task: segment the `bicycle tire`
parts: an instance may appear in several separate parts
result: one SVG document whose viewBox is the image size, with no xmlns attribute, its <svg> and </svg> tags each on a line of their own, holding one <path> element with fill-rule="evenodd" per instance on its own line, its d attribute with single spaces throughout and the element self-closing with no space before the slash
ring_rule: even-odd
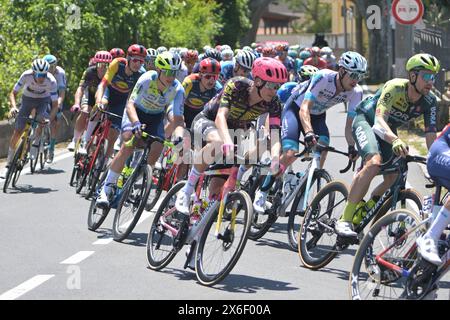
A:
<svg viewBox="0 0 450 320">
<path fill-rule="evenodd" d="M 334 259 L 337 254 L 336 243 L 336 239 L 332 240 L 333 245 L 324 246 L 325 249 L 317 248 L 320 255 L 323 251 L 323 255 L 316 258 L 312 256 L 309 251 L 312 245 L 316 248 L 317 243 L 325 233 L 326 228 L 321 225 L 326 224 L 334 230 L 334 224 L 336 223 L 337 219 L 332 217 L 334 209 L 332 209 L 335 203 L 336 196 L 336 192 L 340 193 L 344 198 L 339 202 L 347 201 L 348 195 L 348 188 L 346 184 L 340 181 L 333 181 L 324 186 L 316 195 L 307 209 L 299 231 L 298 252 L 301 261 L 304 266 L 310 269 L 316 270 L 325 266 Z M 320 203 L 327 195 L 329 198 L 327 208 L 328 215 L 321 214 L 321 220 L 320 224 L 316 223 L 316 217 L 320 212 Z M 307 231 L 314 232 L 314 236 L 307 242 Z M 333 230 L 332 236 L 336 236 L 336 234 Z M 315 251 L 313 255 L 317 255 Z M 331 249 L 326 248 L 331 246 Z"/>
<path fill-rule="evenodd" d="M 300 189 L 293 202 L 289 216 L 288 220 L 287 229 L 288 238 L 289 244 L 291 250 L 297 252 L 298 250 L 298 235 L 296 231 L 300 229 L 301 221 L 297 227 L 296 218 L 301 217 L 296 209 L 302 199 L 301 195 L 304 194 L 306 187 L 306 181 L 304 187 Z M 311 190 L 313 189 L 315 184 L 319 187 L 316 189 L 317 193 L 316 194 L 320 191 L 321 187 L 332 181 L 332 177 L 326 170 L 322 169 L 317 169 L 314 173 L 311 184 Z M 324 179 L 324 183 L 320 181 L 320 179 Z M 319 179 L 319 185 L 317 185 L 318 179 Z"/>
<path fill-rule="evenodd" d="M 108 142 L 106 139 L 102 142 L 102 146 L 100 148 L 90 173 L 89 176 L 89 180 L 88 191 L 86 195 L 85 196 L 86 199 L 89 199 L 95 191 L 101 175 L 104 170 L 104 167 L 106 159 L 106 155 L 108 147 Z"/>
<path fill-rule="evenodd" d="M 76 193 L 79 195 L 86 184 L 86 181 L 89 173 L 87 170 L 87 168 L 90 162 L 89 156 L 85 155 L 84 157 L 79 160 L 83 163 L 82 169 L 81 167 L 77 172 L 76 182 Z"/>
<path fill-rule="evenodd" d="M 87 223 L 88 225 L 88 229 L 92 231 L 96 231 L 102 224 L 108 215 L 111 208 L 109 207 L 106 209 L 101 209 L 96 206 L 96 204 L 97 196 L 94 196 L 91 201 L 91 202 L 88 214 L 88 219 Z M 105 171 L 100 179 L 99 186 L 98 188 L 102 188 L 103 184 L 106 179 L 107 173 L 107 171 Z M 96 217 L 97 211 L 98 211 L 100 210 L 102 211 L 99 217 Z"/>
<path fill-rule="evenodd" d="M 248 237 L 248 232 L 252 220 L 253 208 L 252 202 L 250 197 L 245 191 L 241 190 L 228 194 L 225 206 L 225 211 L 228 204 L 238 198 L 241 204 L 239 207 L 245 208 L 243 217 L 242 226 L 243 232 L 240 240 L 238 241 L 236 250 L 225 267 L 216 273 L 212 274 L 205 270 L 204 258 L 208 258 L 204 251 L 209 237 L 210 229 L 213 233 L 212 238 L 218 239 L 214 236 L 214 227 L 219 208 L 214 215 L 207 223 L 198 243 L 196 254 L 196 273 L 198 281 L 203 285 L 210 286 L 216 284 L 225 278 L 231 271 L 237 262 L 245 247 Z M 224 231 L 223 237 L 227 240 L 231 239 L 231 246 L 228 241 L 222 242 L 218 248 L 217 253 L 221 250 L 225 252 L 229 250 L 233 244 L 235 237 L 234 233 L 225 234 L 230 231 L 228 222 L 232 223 L 229 218 L 230 214 L 227 215 L 224 210 L 222 225 L 227 225 Z"/>
<path fill-rule="evenodd" d="M 178 251 L 173 249 L 173 236 L 167 229 L 161 230 L 158 233 L 158 228 L 161 227 L 159 222 L 161 217 L 166 211 L 167 206 L 169 205 L 172 198 L 183 188 L 187 181 L 180 181 L 171 188 L 163 199 L 159 207 L 156 212 L 154 217 L 148 234 L 147 241 L 146 251 L 147 255 L 147 260 L 149 268 L 153 270 L 160 270 L 168 265 L 173 259 L 176 255 Z M 157 247 L 161 244 L 162 241 L 167 242 L 162 239 L 156 239 L 156 234 L 166 234 L 166 231 L 168 231 L 169 237 L 167 247 L 168 245 L 168 250 L 161 250 L 162 254 L 167 253 L 167 256 L 165 256 L 161 259 L 158 260 L 154 257 L 157 255 L 155 251 L 160 249 L 154 248 L 153 243 L 157 243 Z M 176 224 L 172 226 L 176 228 Z M 175 214 L 177 213 L 175 210 Z"/>
<path fill-rule="evenodd" d="M 271 226 L 275 223 L 278 218 L 278 213 L 277 215 L 276 210 L 267 210 L 270 211 L 266 214 L 260 214 L 256 212 L 253 212 L 252 221 L 249 232 L 248 238 L 255 241 L 263 237 L 267 233 Z M 282 184 L 277 181 L 268 193 L 273 192 L 273 197 L 275 198 L 278 191 Z M 254 187 L 253 193 L 253 197 L 251 196 L 252 199 L 254 199 L 254 195 L 260 183 L 256 183 L 253 187 Z M 257 220 L 261 217 L 259 216 L 267 216 L 267 219 L 263 220 L 262 222 Z"/>
<path fill-rule="evenodd" d="M 40 169 L 43 170 L 45 166 L 46 161 L 48 157 L 48 151 L 50 143 L 51 133 L 49 128 L 45 126 L 44 131 L 43 145 L 44 144 L 43 152 L 41 152 L 40 157 Z"/>
<path fill-rule="evenodd" d="M 24 141 L 21 142 L 22 148 L 18 151 L 20 151 L 18 155 L 17 162 L 15 162 L 15 169 L 11 184 L 15 188 L 20 177 L 21 171 L 22 171 L 24 166 L 26 163 L 26 158 L 29 151 L 29 145 L 27 145 L 28 149 L 24 154 L 25 154 L 25 159 L 20 159 L 20 155 L 21 156 L 23 152 L 22 147 L 23 149 L 26 145 Z"/>
<path fill-rule="evenodd" d="M 33 160 L 30 154 L 30 173 L 33 174 L 35 173 L 38 161 L 41 154 L 40 149 L 40 145 L 39 143 L 38 149 L 36 154 L 36 158 Z"/>
<path fill-rule="evenodd" d="M 114 217 L 113 228 L 113 239 L 119 242 L 123 241 L 132 231 L 136 225 L 146 205 L 151 186 L 152 169 L 150 165 L 146 164 L 143 166 L 138 166 L 134 171 L 123 187 L 124 189 L 122 196 L 117 207 L 116 212 Z M 139 204 L 134 214 L 130 224 L 126 228 L 124 232 L 120 231 L 120 220 L 124 207 L 129 200 L 130 193 L 137 179 L 141 174 L 142 172 L 143 180 L 140 193 Z"/>
<path fill-rule="evenodd" d="M 12 180 L 16 170 L 16 166 L 20 156 L 21 155 L 24 142 L 22 141 L 19 145 L 15 152 L 6 176 L 5 181 L 3 187 L 3 192 L 6 193 L 9 186 Z"/>
<path fill-rule="evenodd" d="M 402 223 L 406 226 L 407 223 L 412 227 L 420 223 L 420 218 L 412 211 L 404 209 L 399 209 L 385 215 L 372 225 L 369 231 L 362 240 L 354 258 L 349 278 L 348 286 L 350 299 L 355 300 L 362 300 L 361 295 L 361 291 L 359 287 L 360 282 L 359 279 L 365 277 L 368 283 L 367 287 L 377 287 L 376 283 L 378 280 L 378 285 L 392 285 L 394 281 L 396 286 L 389 286 L 389 293 L 395 292 L 396 288 L 403 286 L 396 281 L 401 280 L 401 276 L 396 276 L 395 272 L 384 267 L 376 262 L 373 251 L 373 243 L 379 243 L 375 239 L 379 234 L 387 230 L 387 226 L 393 223 Z M 378 292 L 374 290 L 374 293 L 366 295 L 373 298 L 377 297 L 380 292 L 378 287 Z M 408 236 L 404 243 L 399 243 L 400 247 L 407 243 L 409 236 Z M 369 254 L 373 263 L 369 264 L 366 261 L 369 260 L 368 256 Z M 365 276 L 361 270 L 364 266 L 366 269 Z M 405 258 L 403 257 L 396 262 L 399 263 Z M 415 243 L 412 237 L 410 243 Z M 389 256 L 394 260 L 395 258 L 390 254 Z M 383 245 L 382 251 L 387 245 Z M 392 244 L 399 240 L 392 241 Z M 409 235 L 415 235 L 414 232 Z M 401 298 L 401 294 L 397 297 Z M 385 280 L 383 282 L 383 276 Z"/>
<path fill-rule="evenodd" d="M 158 201 L 162 193 L 162 186 L 164 182 L 165 176 L 165 170 L 153 170 L 153 172 L 154 176 L 158 175 L 158 184 L 155 186 L 152 182 L 151 184 L 148 199 L 144 209 L 147 211 L 151 211 Z M 153 188 L 156 192 L 155 191 L 155 196 L 151 199 L 150 195 Z"/>
<path fill-rule="evenodd" d="M 77 152 L 74 156 L 74 164 L 72 170 L 71 177 L 69 183 L 69 184 L 71 187 L 75 187 L 76 186 L 76 182 L 75 178 L 77 177 L 78 167 L 79 155 Z"/>
</svg>

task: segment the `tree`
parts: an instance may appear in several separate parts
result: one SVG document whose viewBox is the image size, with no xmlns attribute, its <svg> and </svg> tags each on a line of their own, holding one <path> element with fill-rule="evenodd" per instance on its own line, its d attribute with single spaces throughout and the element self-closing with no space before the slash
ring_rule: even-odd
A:
<svg viewBox="0 0 450 320">
<path fill-rule="evenodd" d="M 244 36 L 251 26 L 249 18 L 250 14 L 247 0 L 216 0 L 217 3 L 221 5 L 220 10 L 220 15 L 222 16 L 223 26 L 221 34 L 215 37 L 216 43 L 223 44 L 227 44 L 233 47 L 239 47 L 239 40 Z"/>
<path fill-rule="evenodd" d="M 298 30 L 299 31 L 310 33 L 319 33 L 330 32 L 331 30 L 332 19 L 331 18 L 331 5 L 327 3 L 323 3 L 319 0 L 286 0 L 289 6 L 289 8 L 298 11 L 305 13 L 306 17 L 305 22 L 302 24 L 297 26 Z"/>
<path fill-rule="evenodd" d="M 255 42 L 257 32 L 259 24 L 261 18 L 263 13 L 267 10 L 268 6 L 273 0 L 248 0 L 248 6 L 250 13 L 250 17 L 251 27 L 248 31 L 242 38 L 240 42 L 242 45 L 246 45 Z"/>
</svg>

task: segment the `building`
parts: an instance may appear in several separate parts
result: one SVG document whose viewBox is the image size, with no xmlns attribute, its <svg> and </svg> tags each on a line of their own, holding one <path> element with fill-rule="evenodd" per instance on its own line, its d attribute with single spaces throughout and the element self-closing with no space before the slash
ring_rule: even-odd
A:
<svg viewBox="0 0 450 320">
<path fill-rule="evenodd" d="M 273 1 L 268 7 L 266 11 L 263 14 L 261 18 L 258 30 L 257 35 L 284 35 L 291 34 L 293 30 L 292 25 L 293 21 L 299 21 L 301 22 L 304 16 L 302 13 L 294 12 L 290 9 L 287 4 L 281 1 Z"/>
</svg>

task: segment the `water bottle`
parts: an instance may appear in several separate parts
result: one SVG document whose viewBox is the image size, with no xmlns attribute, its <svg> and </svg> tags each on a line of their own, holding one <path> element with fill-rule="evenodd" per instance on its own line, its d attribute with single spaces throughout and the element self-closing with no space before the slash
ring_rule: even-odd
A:
<svg viewBox="0 0 450 320">
<path fill-rule="evenodd" d="M 300 198 L 299 203 L 298 201 L 297 211 L 302 211 L 304 199 L 305 192 L 304 191 Z M 305 174 L 305 172 L 299 172 L 296 174 L 298 181 L 297 179 L 297 184 L 298 184 Z"/>
<path fill-rule="evenodd" d="M 284 195 L 283 200 L 284 201 L 289 194 L 291 194 L 295 187 L 298 181 L 297 180 L 296 182 L 297 178 L 294 172 L 291 170 L 284 175 L 283 194 Z"/>
</svg>

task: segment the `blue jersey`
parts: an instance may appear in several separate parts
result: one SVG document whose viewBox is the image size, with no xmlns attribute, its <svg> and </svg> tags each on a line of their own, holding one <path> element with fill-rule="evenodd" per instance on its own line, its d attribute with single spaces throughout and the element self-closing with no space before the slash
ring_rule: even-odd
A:
<svg viewBox="0 0 450 320">
<path fill-rule="evenodd" d="M 235 64 L 234 61 L 230 60 L 232 61 L 222 61 L 221 64 L 221 72 L 219 76 L 219 80 L 222 85 L 227 81 L 233 77 L 233 72 Z"/>
<path fill-rule="evenodd" d="M 284 105 L 291 95 L 292 91 L 298 84 L 297 82 L 287 82 L 280 87 L 277 92 L 277 95 L 280 99 Z"/>
</svg>

